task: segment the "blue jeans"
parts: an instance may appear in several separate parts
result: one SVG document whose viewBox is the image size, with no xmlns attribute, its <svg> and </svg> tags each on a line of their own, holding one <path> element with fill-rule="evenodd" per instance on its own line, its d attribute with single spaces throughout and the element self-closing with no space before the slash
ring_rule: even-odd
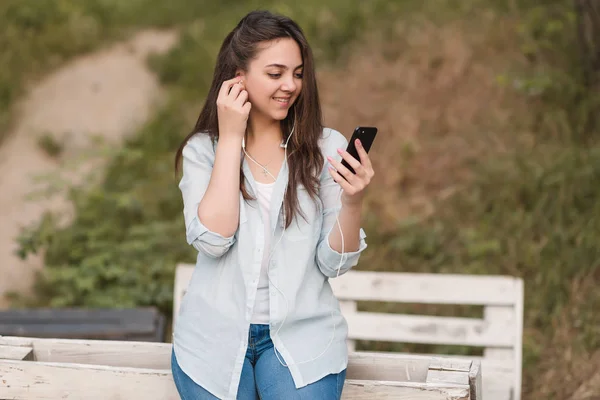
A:
<svg viewBox="0 0 600 400">
<path fill-rule="evenodd" d="M 270 337 L 268 325 L 253 325 L 250 328 L 248 346 L 241 375 L 237 396 L 237 400 L 269 400 L 273 399 L 300 400 L 308 399 L 313 400 L 340 400 L 346 374 L 346 370 L 339 373 L 327 375 L 320 380 L 296 390 L 291 374 L 288 369 L 280 363 L 274 352 L 274 347 Z M 174 352 L 172 352 L 172 371 L 175 384 L 182 400 L 212 400 L 217 398 L 197 384 L 182 371 L 177 362 Z"/>
</svg>

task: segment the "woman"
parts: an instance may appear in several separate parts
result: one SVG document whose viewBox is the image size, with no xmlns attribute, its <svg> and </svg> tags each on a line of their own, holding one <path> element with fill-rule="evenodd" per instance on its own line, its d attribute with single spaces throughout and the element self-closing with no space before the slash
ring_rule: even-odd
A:
<svg viewBox="0 0 600 400">
<path fill-rule="evenodd" d="M 176 167 L 182 159 L 183 175 L 179 185 L 183 198 L 187 241 L 198 250 L 196 267 L 181 306 L 174 331 L 172 367 L 176 387 L 183 399 L 340 399 L 347 363 L 347 326 L 328 281 L 356 265 L 360 254 L 366 247 L 360 223 L 363 194 L 373 175 L 373 169 L 366 153 L 358 142 L 360 161 L 345 152 L 347 141 L 340 133 L 323 127 L 312 54 L 304 35 L 296 23 L 285 17 L 258 11 L 246 15 L 225 39 L 219 53 L 211 88 L 192 134 L 185 139 L 176 156 Z M 354 175 L 340 163 L 342 156 L 355 169 Z"/>
</svg>

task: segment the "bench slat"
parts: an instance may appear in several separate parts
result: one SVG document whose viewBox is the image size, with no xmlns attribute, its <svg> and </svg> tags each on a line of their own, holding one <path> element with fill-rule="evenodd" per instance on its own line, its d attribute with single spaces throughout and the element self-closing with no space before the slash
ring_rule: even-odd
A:
<svg viewBox="0 0 600 400">
<path fill-rule="evenodd" d="M 16 400 L 53 400 L 59 398 L 84 398 L 90 400 L 103 400 L 109 398 L 115 400 L 143 399 L 148 400 L 178 400 L 179 396 L 175 387 L 170 370 L 161 370 L 115 367 L 93 365 L 49 363 L 6 360 L 0 362 L 0 376 L 11 385 L 0 385 L 0 398 L 10 398 Z M 469 386 L 460 385 L 402 382 L 393 382 L 347 379 L 345 384 L 342 398 L 346 400 L 370 400 L 376 398 L 382 398 L 394 400 L 469 400 Z"/>
<path fill-rule="evenodd" d="M 370 340 L 411 343 L 482 346 L 507 347 L 513 347 L 513 332 L 506 332 L 502 324 L 494 325 L 480 319 L 392 314 L 361 312 L 345 315 L 349 328 L 349 338 L 359 340 Z"/>
<path fill-rule="evenodd" d="M 441 385 L 425 383 L 418 384 L 416 383 L 368 381 L 345 380 L 342 396 L 342 400 L 370 400 L 377 399 L 400 400 L 470 400 L 469 388 L 462 385 L 454 387 L 451 385 Z"/>
<path fill-rule="evenodd" d="M 0 337 L 0 345 L 34 349 L 35 359 L 40 362 L 65 363 L 151 369 L 170 369 L 170 357 L 172 345 L 168 343 L 157 343 L 118 341 L 80 340 L 12 337 Z M 429 367 L 438 368 L 442 366 L 446 369 L 453 369 L 467 372 L 471 367 L 471 360 L 452 358 L 436 358 L 429 355 L 396 354 L 390 353 L 360 352 L 349 354 L 347 378 L 354 379 L 380 381 L 402 381 L 425 382 Z"/>
<path fill-rule="evenodd" d="M 3 380 L 11 384 L 5 385 L 0 385 L 0 398 L 8 398 L 16 400 L 88 399 L 93 400 L 107 399 L 118 400 L 134 399 L 157 400 L 180 400 L 170 370 L 155 370 L 72 364 L 46 363 L 26 361 L 0 361 L 0 374 Z"/>
<path fill-rule="evenodd" d="M 31 347 L 21 346 L 14 346 L 0 345 L 0 360 L 33 360 L 33 350 Z"/>
<path fill-rule="evenodd" d="M 361 301 L 382 301 L 408 303 L 429 304 L 489 305 L 514 305 L 518 292 L 515 278 L 502 276 L 480 276 L 453 274 L 441 274 L 377 272 L 361 271 L 354 270 L 329 281 L 338 299 L 345 299 Z"/>
<path fill-rule="evenodd" d="M 168 343 L 140 342 L 133 341 L 66 339 L 11 337 L 0 337 L 0 345 L 29 347 L 34 349 L 35 359 L 42 362 L 71 363 L 143 368 L 154 369 L 169 369 L 172 345 Z"/>
</svg>

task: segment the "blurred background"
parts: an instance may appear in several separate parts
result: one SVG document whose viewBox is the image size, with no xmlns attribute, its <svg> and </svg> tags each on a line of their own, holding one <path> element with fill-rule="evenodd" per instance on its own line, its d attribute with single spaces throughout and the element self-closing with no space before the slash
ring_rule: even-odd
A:
<svg viewBox="0 0 600 400">
<path fill-rule="evenodd" d="M 192 128 L 210 83 L 216 55 L 223 38 L 246 12 L 261 7 L 291 16 L 303 27 L 315 52 L 325 124 L 349 136 L 356 125 L 376 125 L 380 132 L 371 153 L 377 174 L 368 194 L 365 223 L 369 246 L 356 269 L 367 270 L 511 275 L 524 278 L 523 394 L 525 399 L 600 399 L 600 163 L 600 3 L 596 0 L 307 0 L 301 2 L 237 0 L 1 0 L 0 5 L 0 305 L 1 309 L 156 307 L 167 320 L 171 319 L 175 263 L 195 261 L 195 250 L 185 242 L 181 198 L 173 168 L 174 151 Z M 399 345 L 362 343 L 363 349 L 398 349 Z M 476 316 L 482 310 L 459 310 Z M 470 350 L 453 347 L 454 354 Z M 443 308 L 450 316 L 459 311 Z"/>
</svg>

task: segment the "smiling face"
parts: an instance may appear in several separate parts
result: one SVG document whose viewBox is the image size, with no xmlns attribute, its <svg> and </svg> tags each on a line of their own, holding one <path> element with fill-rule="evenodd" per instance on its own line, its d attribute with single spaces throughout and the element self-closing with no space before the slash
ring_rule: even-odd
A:
<svg viewBox="0 0 600 400">
<path fill-rule="evenodd" d="M 249 96 L 249 100 L 252 106 L 250 118 L 282 121 L 287 116 L 289 108 L 294 104 L 302 89 L 302 75 L 303 71 L 301 51 L 298 45 L 292 38 L 283 38 L 261 44 L 255 58 L 249 63 L 248 68 L 244 74 L 244 84 Z"/>
</svg>

